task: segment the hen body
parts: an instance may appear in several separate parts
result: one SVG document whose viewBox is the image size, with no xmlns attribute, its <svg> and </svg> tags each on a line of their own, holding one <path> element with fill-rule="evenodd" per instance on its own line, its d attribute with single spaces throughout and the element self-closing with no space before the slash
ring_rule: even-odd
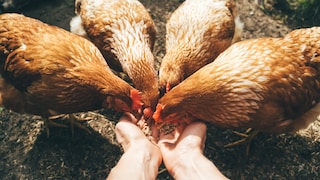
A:
<svg viewBox="0 0 320 180">
<path fill-rule="evenodd" d="M 265 132 L 274 133 L 293 132 L 304 127 L 317 118 L 320 112 L 318 103 L 320 96 L 320 27 L 296 30 L 288 34 L 282 38 L 265 38 L 242 41 L 234 44 L 217 57 L 215 61 L 203 67 L 166 94 L 160 99 L 154 117 L 157 122 L 169 122 L 173 120 L 182 121 L 191 121 L 197 119 L 209 122 L 221 127 L 228 128 L 235 128 L 239 127 L 252 128 Z"/>
<path fill-rule="evenodd" d="M 48 25 L 40 21 L 17 14 L 0 14 L 0 61 L 1 69 L 0 96 L 1 103 L 4 107 L 20 113 L 27 113 L 41 116 L 47 118 L 54 115 L 65 114 L 94 110 L 102 108 L 113 108 L 119 111 L 134 111 L 141 107 L 139 99 L 134 99 L 133 95 L 139 93 L 133 87 L 112 73 L 100 52 L 90 41 L 57 27 Z"/>
<path fill-rule="evenodd" d="M 156 28 L 154 23 L 144 6 L 138 0 L 120 0 L 116 1 L 98 0 L 76 0 L 76 13 L 79 15 L 71 21 L 71 31 L 75 32 L 80 22 L 84 31 L 78 31 L 78 33 L 86 36 L 100 49 L 110 66 L 116 70 L 122 69 L 129 77 L 132 80 L 134 87 L 141 91 L 144 103 L 144 107 L 150 107 L 154 110 L 159 94 L 158 82 L 154 65 L 154 58 L 152 52 L 155 39 Z"/>
<path fill-rule="evenodd" d="M 205 65 L 211 62 L 222 52 L 231 45 L 232 41 L 239 41 L 242 30 L 242 25 L 239 18 L 234 0 L 205 0 L 201 1 L 191 0 L 187 0 L 177 8 L 172 14 L 166 25 L 166 53 L 161 63 L 159 74 L 159 84 L 161 91 L 168 90 L 178 84 L 183 80 Z"/>
</svg>

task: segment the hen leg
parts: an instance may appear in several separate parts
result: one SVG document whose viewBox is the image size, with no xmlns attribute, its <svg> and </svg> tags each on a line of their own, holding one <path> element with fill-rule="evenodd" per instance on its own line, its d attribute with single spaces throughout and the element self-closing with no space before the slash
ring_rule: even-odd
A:
<svg viewBox="0 0 320 180">
<path fill-rule="evenodd" d="M 45 127 L 48 139 L 50 135 L 50 131 L 49 129 L 50 125 L 52 127 L 61 127 L 65 128 L 68 126 L 66 125 L 54 122 L 51 118 L 43 118 L 44 120 Z"/>
<path fill-rule="evenodd" d="M 87 121 L 92 119 L 90 118 L 85 118 L 79 117 L 73 114 L 69 114 L 68 116 L 70 117 L 68 118 L 70 123 L 71 127 L 72 136 L 74 136 L 74 126 L 76 126 L 81 129 L 85 130 L 88 134 L 91 134 L 91 131 L 85 126 L 78 122 L 81 121 Z"/>
<path fill-rule="evenodd" d="M 247 129 L 245 133 L 241 133 L 234 131 L 234 133 L 242 137 L 244 137 L 244 138 L 234 142 L 228 144 L 223 147 L 227 147 L 226 148 L 230 147 L 243 144 L 246 144 L 246 153 L 248 156 L 249 152 L 252 139 L 260 132 L 257 130 L 253 130 L 250 128 L 248 129 Z"/>
<path fill-rule="evenodd" d="M 74 126 L 76 126 L 81 129 L 85 130 L 87 133 L 91 134 L 90 130 L 86 127 L 80 123 L 78 122 L 81 121 L 87 121 L 92 119 L 90 118 L 83 118 L 79 117 L 74 114 L 60 114 L 62 115 L 53 116 L 49 118 L 49 122 L 56 124 L 53 126 L 62 127 L 67 127 L 66 125 L 57 123 L 52 120 L 58 119 L 60 118 L 64 120 L 68 120 L 70 124 L 71 128 L 72 136 L 74 136 Z"/>
</svg>

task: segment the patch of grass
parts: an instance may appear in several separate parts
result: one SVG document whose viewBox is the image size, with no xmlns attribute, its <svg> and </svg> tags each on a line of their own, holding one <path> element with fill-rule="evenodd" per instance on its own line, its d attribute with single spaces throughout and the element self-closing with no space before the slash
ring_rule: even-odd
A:
<svg viewBox="0 0 320 180">
<path fill-rule="evenodd" d="M 290 0 L 292 1 L 291 4 L 293 11 L 292 15 L 290 18 L 291 21 L 297 20 L 297 23 L 305 24 L 309 26 L 320 26 L 320 1 L 318 0 Z"/>
<path fill-rule="evenodd" d="M 281 19 L 285 21 L 291 26 L 296 28 L 297 27 L 303 27 L 320 26 L 320 1 L 318 0 L 263 0 L 263 5 L 262 10 L 263 8 L 264 12 L 278 19 Z"/>
</svg>

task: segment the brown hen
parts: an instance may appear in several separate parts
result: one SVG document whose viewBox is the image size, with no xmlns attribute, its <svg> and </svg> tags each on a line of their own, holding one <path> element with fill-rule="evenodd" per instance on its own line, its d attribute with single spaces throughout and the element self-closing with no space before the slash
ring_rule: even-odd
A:
<svg viewBox="0 0 320 180">
<path fill-rule="evenodd" d="M 234 44 L 217 57 L 215 61 L 203 67 L 171 90 L 160 99 L 153 117 L 158 123 L 189 122 L 195 120 L 202 120 L 224 128 L 253 128 L 260 131 L 270 133 L 278 133 L 293 132 L 305 127 L 311 122 L 316 119 L 320 112 L 320 108 L 318 104 L 320 97 L 320 27 L 309 28 L 296 30 L 288 34 L 282 38 L 262 38 L 242 41 Z"/>
<path fill-rule="evenodd" d="M 125 111 L 134 112 L 141 108 L 141 104 L 139 92 L 124 81 L 112 73 L 99 50 L 88 40 L 57 27 L 48 25 L 40 21 L 21 15 L 12 13 L 0 15 L 0 63 L 1 67 L 0 96 L 1 103 L 4 107 L 20 113 L 27 113 L 41 116 L 47 120 L 49 116 L 94 110 L 102 108 L 112 108 L 118 111 Z"/>
<path fill-rule="evenodd" d="M 201 1 L 193 0 L 187 0 L 174 11 L 166 25 L 166 53 L 161 63 L 159 74 L 159 84 L 161 92 L 165 92 L 178 84 L 186 78 L 205 65 L 211 62 L 222 52 L 231 45 L 232 41 L 236 41 L 240 40 L 242 29 L 242 24 L 239 18 L 234 0 L 205 0 Z"/>
<path fill-rule="evenodd" d="M 132 80 L 134 87 L 141 91 L 143 99 L 145 111 L 145 114 L 151 117 L 156 105 L 159 95 L 157 75 L 154 65 L 154 58 L 152 52 L 155 39 L 156 28 L 154 23 L 145 7 L 138 0 L 119 0 L 115 1 L 97 0 L 76 0 L 76 12 L 78 16 L 74 17 L 70 23 L 72 32 L 78 33 L 86 36 L 100 49 L 110 66 L 116 70 L 122 69 L 129 77 Z"/>
</svg>

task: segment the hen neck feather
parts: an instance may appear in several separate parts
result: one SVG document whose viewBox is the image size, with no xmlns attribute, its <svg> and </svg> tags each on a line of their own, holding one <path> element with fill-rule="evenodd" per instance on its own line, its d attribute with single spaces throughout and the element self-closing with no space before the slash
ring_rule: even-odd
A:
<svg viewBox="0 0 320 180">
<path fill-rule="evenodd" d="M 99 51 L 99 50 L 92 46 L 84 46 L 84 43 L 79 43 L 80 48 L 86 49 L 83 51 L 74 51 L 70 48 L 70 55 L 71 59 L 70 62 L 73 67 L 69 69 L 70 73 L 69 75 L 67 72 L 66 76 L 76 76 L 75 80 L 80 81 L 78 82 L 84 86 L 92 87 L 101 93 L 107 95 L 113 95 L 117 93 L 115 92 L 120 92 L 129 93 L 130 86 L 118 77 L 112 73 L 106 62 Z"/>
<path fill-rule="evenodd" d="M 188 113 L 197 118 L 205 120 L 208 119 L 212 119 L 217 121 L 228 120 L 232 121 L 236 119 L 244 119 L 248 117 L 243 115 L 247 113 L 252 113 L 259 108 L 259 103 L 263 101 L 263 95 L 261 94 L 264 87 L 262 85 L 267 79 L 263 76 L 257 79 L 255 77 L 256 70 L 252 69 L 245 71 L 236 70 L 241 68 L 245 69 L 248 67 L 256 67 L 249 64 L 251 63 L 241 63 L 246 61 L 239 60 L 233 62 L 225 61 L 221 61 L 214 62 L 204 67 L 171 90 L 163 100 L 164 106 L 175 108 L 179 107 L 180 110 Z M 241 55 L 234 53 L 233 54 L 223 53 L 228 57 L 220 57 L 221 60 L 225 58 L 230 59 L 242 57 Z M 200 113 L 204 111 L 198 109 L 205 109 L 206 113 Z M 246 53 L 244 50 L 240 52 Z"/>
<path fill-rule="evenodd" d="M 175 61 L 176 64 L 176 68 L 181 67 L 184 78 L 189 76 L 201 67 L 216 58 L 219 53 L 223 51 L 226 47 L 230 45 L 234 31 L 234 25 L 233 18 L 228 8 L 226 7 L 225 2 L 211 2 L 211 1 L 204 5 L 198 3 L 192 4 L 194 2 L 187 2 L 178 9 L 171 17 L 167 25 L 166 48 L 167 55 L 169 60 L 164 59 L 163 63 Z M 224 23 L 219 23 L 215 22 L 215 18 L 220 20 Z M 200 13 L 193 13 L 195 12 L 202 12 Z"/>
<path fill-rule="evenodd" d="M 112 24 L 110 28 L 113 34 L 109 40 L 111 44 L 112 51 L 117 57 L 121 64 L 123 69 L 128 75 L 132 80 L 137 88 L 145 89 L 144 85 L 145 86 L 150 83 L 144 83 L 147 81 L 153 80 L 150 84 L 154 84 L 156 81 L 156 73 L 154 67 L 154 58 L 149 46 L 149 35 L 145 34 L 146 29 L 146 25 L 142 19 L 140 22 L 130 21 L 129 18 L 123 18 Z"/>
<path fill-rule="evenodd" d="M 320 62 L 320 33 L 320 27 L 312 27 L 314 28 L 301 29 L 295 30 L 286 35 L 283 39 L 287 41 L 289 41 L 290 47 L 290 48 L 294 48 L 298 50 L 297 51 L 301 53 L 300 58 L 304 60 L 306 64 L 311 65 L 309 64 L 314 65 Z M 320 68 L 318 64 L 316 66 Z"/>
</svg>

